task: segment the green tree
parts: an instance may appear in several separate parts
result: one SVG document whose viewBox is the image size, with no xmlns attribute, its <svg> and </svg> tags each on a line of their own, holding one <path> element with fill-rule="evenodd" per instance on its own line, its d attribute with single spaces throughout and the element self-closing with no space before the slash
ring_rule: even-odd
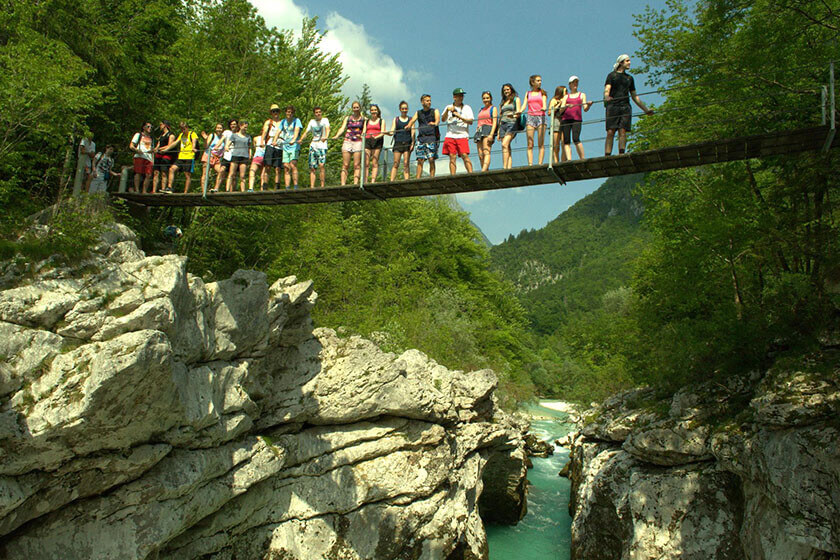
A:
<svg viewBox="0 0 840 560">
<path fill-rule="evenodd" d="M 369 108 L 373 101 L 370 88 L 367 83 L 363 83 L 362 89 L 361 93 L 359 97 L 359 102 L 361 106 L 363 114 L 367 114 Z"/>
<path fill-rule="evenodd" d="M 651 365 L 646 372 L 678 379 L 759 366 L 770 349 L 805 343 L 836 319 L 837 302 L 831 294 L 839 264 L 837 210 L 828 202 L 837 196 L 838 159 L 833 153 L 768 158 L 687 170 L 652 174 L 642 187 L 648 224 L 657 239 L 639 266 L 634 287 L 640 299 L 637 317 L 646 333 Z M 640 57 L 657 81 L 671 88 L 657 118 L 641 123 L 637 145 L 654 148 L 710 138 L 815 125 L 819 118 L 819 86 L 826 81 L 828 63 L 836 54 L 835 42 L 838 19 L 836 2 L 800 1 L 735 3 L 704 0 L 695 4 L 672 0 L 665 11 L 648 10 L 639 17 Z"/>
</svg>

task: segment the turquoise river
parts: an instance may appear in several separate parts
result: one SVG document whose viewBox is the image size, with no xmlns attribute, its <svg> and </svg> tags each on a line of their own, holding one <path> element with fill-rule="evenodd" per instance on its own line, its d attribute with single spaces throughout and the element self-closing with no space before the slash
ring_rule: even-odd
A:
<svg viewBox="0 0 840 560">
<path fill-rule="evenodd" d="M 571 518 L 567 512 L 570 494 L 570 484 L 568 480 L 557 475 L 568 460 L 568 449 L 555 445 L 555 454 L 545 459 L 532 458 L 534 467 L 528 471 L 529 486 L 527 514 L 517 526 L 487 526 L 490 560 L 568 560 L 570 556 L 570 540 Z M 542 406 L 533 405 L 524 411 L 535 417 L 531 424 L 531 431 L 542 440 L 552 442 L 570 432 L 573 426 L 567 422 L 567 415 Z"/>
</svg>

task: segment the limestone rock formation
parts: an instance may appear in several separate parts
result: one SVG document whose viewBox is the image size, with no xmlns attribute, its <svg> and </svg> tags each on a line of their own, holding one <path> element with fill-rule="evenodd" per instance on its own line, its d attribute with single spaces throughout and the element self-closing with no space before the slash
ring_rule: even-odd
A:
<svg viewBox="0 0 840 560">
<path fill-rule="evenodd" d="M 572 559 L 672 559 L 821 560 L 840 557 L 840 424 L 840 358 L 836 350 L 827 349 L 796 367 L 779 364 L 765 374 L 736 377 L 679 391 L 669 402 L 658 402 L 650 391 L 634 391 L 615 396 L 584 414 L 579 432 L 570 438 L 572 453 L 566 474 L 572 480 Z"/>
<path fill-rule="evenodd" d="M 496 376 L 488 370 L 467 373 L 447 370 L 416 350 L 393 355 L 358 337 L 340 338 L 332 329 L 314 329 L 309 312 L 317 299 L 312 284 L 287 277 L 269 286 L 261 272 L 239 271 L 229 279 L 208 284 L 186 272 L 185 259 L 176 255 L 145 257 L 128 227 L 114 226 L 85 261 L 69 264 L 50 259 L 28 271 L 3 267 L 0 312 L 0 558 L 63 559 L 285 559 L 486 558 L 487 544 L 478 505 L 487 458 L 501 454 L 514 461 L 493 473 L 508 485 L 522 449 L 522 433 L 495 404 Z"/>
</svg>

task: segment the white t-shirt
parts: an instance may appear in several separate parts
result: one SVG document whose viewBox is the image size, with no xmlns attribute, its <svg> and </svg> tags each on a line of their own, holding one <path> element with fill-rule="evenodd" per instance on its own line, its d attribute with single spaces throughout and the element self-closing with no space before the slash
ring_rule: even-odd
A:
<svg viewBox="0 0 840 560">
<path fill-rule="evenodd" d="M 223 132 L 222 136 L 224 145 L 227 146 L 228 141 L 233 134 L 233 132 L 229 129 Z M 225 149 L 223 156 L 223 159 L 227 161 L 231 161 L 232 157 L 232 153 L 229 149 Z"/>
<path fill-rule="evenodd" d="M 154 161 L 153 146 L 153 140 L 150 135 L 146 135 L 147 141 L 145 142 L 141 142 L 141 133 L 136 133 L 132 138 L 131 143 L 135 145 L 140 151 L 140 153 L 135 152 L 133 157 L 143 159 L 150 161 Z"/>
<path fill-rule="evenodd" d="M 82 138 L 79 145 L 79 165 L 85 167 L 91 167 L 92 158 L 90 154 L 95 152 L 96 146 L 92 139 Z M 84 149 L 86 153 L 82 154 L 82 149 Z"/>
<path fill-rule="evenodd" d="M 316 121 L 315 119 L 311 119 L 308 124 L 306 131 L 311 131 L 312 135 L 312 141 L 310 147 L 317 149 L 327 149 L 326 130 L 330 125 L 329 121 L 326 117 L 322 117 L 320 121 Z"/>
<path fill-rule="evenodd" d="M 470 106 L 466 104 L 459 108 L 455 108 L 454 104 L 449 104 L 444 111 L 448 110 L 449 112 L 448 118 L 446 122 L 447 126 L 447 131 L 445 136 L 451 138 L 469 138 L 469 125 L 452 115 L 452 109 L 454 108 L 458 111 L 460 116 L 470 120 L 474 119 L 474 115 Z"/>
</svg>

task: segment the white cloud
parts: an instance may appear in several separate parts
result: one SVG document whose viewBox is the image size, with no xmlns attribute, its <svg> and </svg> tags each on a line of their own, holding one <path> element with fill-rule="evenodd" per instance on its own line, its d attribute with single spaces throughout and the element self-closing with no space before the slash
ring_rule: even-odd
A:
<svg viewBox="0 0 840 560">
<path fill-rule="evenodd" d="M 326 19 L 326 26 L 329 31 L 322 44 L 327 52 L 338 53 L 348 80 L 345 86 L 345 92 L 352 98 L 361 92 L 363 84 L 367 83 L 371 89 L 375 101 L 383 105 L 383 110 L 388 109 L 394 111 L 400 100 L 411 97 L 411 90 L 406 82 L 406 72 L 366 32 L 363 26 L 355 23 L 334 12 L 329 14 Z"/>
<path fill-rule="evenodd" d="M 299 32 L 303 18 L 309 16 L 306 10 L 296 5 L 293 0 L 250 0 L 253 5 L 264 19 L 269 27 L 276 27 L 279 29 L 289 29 Z"/>
<path fill-rule="evenodd" d="M 330 12 L 323 21 L 328 32 L 321 43 L 323 51 L 338 55 L 348 79 L 343 88 L 343 94 L 354 100 L 360 95 L 364 82 L 370 87 L 374 101 L 380 104 L 385 117 L 390 118 L 395 115 L 397 104 L 403 99 L 415 98 L 408 84 L 410 77 L 420 75 L 415 72 L 403 69 L 392 57 L 385 53 L 382 46 L 372 37 L 368 35 L 363 25 L 354 22 L 335 12 Z M 268 25 L 299 32 L 302 19 L 311 16 L 308 11 L 291 0 L 250 0 Z"/>
</svg>

